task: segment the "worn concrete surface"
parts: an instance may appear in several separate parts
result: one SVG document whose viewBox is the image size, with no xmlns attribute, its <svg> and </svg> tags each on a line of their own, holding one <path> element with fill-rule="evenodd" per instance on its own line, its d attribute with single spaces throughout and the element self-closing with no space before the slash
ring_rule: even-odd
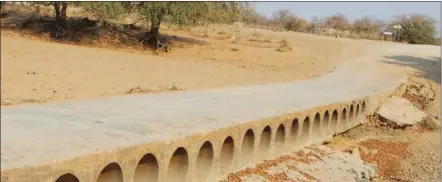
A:
<svg viewBox="0 0 442 182">
<path fill-rule="evenodd" d="M 174 139 L 200 133 L 207 133 L 217 129 L 269 117 L 280 115 L 327 104 L 351 100 L 379 92 L 394 89 L 402 82 L 403 75 L 399 74 L 385 77 L 376 73 L 376 65 L 364 62 L 355 62 L 355 65 L 344 65 L 327 75 L 311 80 L 292 83 L 257 85 L 253 86 L 200 91 L 167 93 L 147 95 L 137 95 L 96 100 L 57 103 L 35 106 L 21 106 L 5 108 L 1 110 L 1 164 L 3 170 L 47 163 L 104 151 L 109 151 L 138 144 L 159 141 L 170 141 Z M 355 69 L 361 67 L 365 69 Z"/>
</svg>

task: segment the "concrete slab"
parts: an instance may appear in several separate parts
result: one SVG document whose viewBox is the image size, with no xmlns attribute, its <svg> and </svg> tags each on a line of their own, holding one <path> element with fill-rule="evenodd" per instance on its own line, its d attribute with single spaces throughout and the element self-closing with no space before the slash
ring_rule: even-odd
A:
<svg viewBox="0 0 442 182">
<path fill-rule="evenodd" d="M 93 100 L 57 103 L 34 106 L 18 106 L 1 109 L 1 162 L 2 170 L 45 164 L 90 154 L 119 149 L 138 144 L 159 141 L 170 142 L 177 138 L 181 138 L 195 134 L 208 133 L 215 130 L 265 118 L 277 116 L 323 105 L 346 101 L 393 89 L 401 83 L 404 77 L 400 75 L 385 77 L 375 74 L 376 68 L 368 64 L 364 65 L 345 65 L 328 74 L 316 79 L 291 83 L 271 84 L 200 91 L 179 92 L 142 95 L 134 95 L 97 100 Z M 357 67 L 363 69 L 353 70 Z"/>
</svg>

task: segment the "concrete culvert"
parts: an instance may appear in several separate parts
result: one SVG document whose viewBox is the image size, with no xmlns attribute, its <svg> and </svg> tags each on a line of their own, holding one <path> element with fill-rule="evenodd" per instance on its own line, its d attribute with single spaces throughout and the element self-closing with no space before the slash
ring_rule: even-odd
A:
<svg viewBox="0 0 442 182">
<path fill-rule="evenodd" d="M 249 129 L 245 134 L 242 142 L 241 149 L 241 153 L 240 166 L 243 167 L 247 165 L 251 160 L 253 156 L 253 152 L 255 139 L 254 133 L 252 129 Z"/>
<path fill-rule="evenodd" d="M 234 153 L 234 142 L 232 137 L 228 136 L 224 141 L 221 150 L 220 159 L 219 163 L 220 167 L 220 171 L 223 175 L 224 174 L 230 173 L 230 169 L 232 165 Z"/>
<path fill-rule="evenodd" d="M 214 155 L 214 151 L 211 142 L 207 141 L 201 146 L 201 147 L 198 153 L 198 156 L 196 166 L 196 174 L 198 181 L 205 181 L 211 172 Z"/>
<path fill-rule="evenodd" d="M 330 133 L 329 126 L 330 122 L 330 118 L 329 113 L 330 112 L 326 111 L 323 116 L 322 125 L 321 132 L 322 130 L 322 135 L 325 136 L 329 135 Z"/>
<path fill-rule="evenodd" d="M 276 153 L 280 153 L 284 151 L 285 134 L 285 128 L 283 124 L 280 124 L 276 132 L 275 139 L 275 149 Z"/>
<path fill-rule="evenodd" d="M 292 123 L 290 133 L 290 143 L 292 143 L 296 145 L 298 143 L 298 139 L 297 136 L 298 138 L 299 124 L 298 119 L 295 118 Z"/>
<path fill-rule="evenodd" d="M 55 182 L 79 182 L 79 179 L 75 176 L 72 174 L 69 173 L 65 174 L 59 177 Z"/>
<path fill-rule="evenodd" d="M 171 182 L 178 182 L 185 181 L 185 180 L 187 176 L 188 167 L 189 165 L 188 154 L 185 148 L 181 147 L 177 148 L 171 157 L 168 168 L 167 179 L 166 181 Z"/>
<path fill-rule="evenodd" d="M 123 177 L 121 167 L 116 163 L 111 163 L 107 165 L 101 172 L 98 179 L 97 178 L 97 182 L 123 182 Z"/>
<path fill-rule="evenodd" d="M 360 123 L 361 119 L 360 108 L 359 104 L 356 105 L 355 114 L 355 121 L 358 125 Z"/>
<path fill-rule="evenodd" d="M 302 126 L 301 134 L 299 140 L 300 143 L 303 144 L 307 143 L 309 138 L 310 124 L 310 120 L 308 116 L 304 119 Z"/>
<path fill-rule="evenodd" d="M 311 137 L 313 142 L 315 142 L 321 139 L 321 127 L 320 129 L 321 125 L 320 125 L 321 123 L 320 118 L 320 114 L 318 113 L 316 113 L 314 119 L 313 124 Z"/>
<path fill-rule="evenodd" d="M 349 114 L 348 123 L 352 124 L 350 125 L 353 126 L 355 122 L 354 119 L 354 107 L 352 104 L 350 107 Z"/>
<path fill-rule="evenodd" d="M 150 154 L 145 154 L 140 160 L 135 171 L 134 176 L 134 182 L 156 182 L 158 181 L 159 169 L 158 161 L 154 155 L 149 153 Z"/>
<path fill-rule="evenodd" d="M 359 114 L 361 114 L 363 119 L 365 119 L 366 115 L 366 106 L 365 102 L 366 101 L 362 102 L 361 109 L 361 113 Z"/>
<path fill-rule="evenodd" d="M 338 128 L 338 132 L 342 132 L 347 130 L 348 128 L 347 113 L 347 112 L 346 108 L 344 108 L 341 113 L 341 117 Z"/>
<path fill-rule="evenodd" d="M 270 126 L 266 126 L 263 130 L 261 134 L 259 145 L 258 156 L 258 158 L 262 160 L 267 158 L 268 157 L 269 157 L 270 148 L 271 140 L 271 130 Z"/>
<path fill-rule="evenodd" d="M 334 110 L 330 119 L 330 132 L 334 135 L 335 135 L 337 131 L 336 132 L 338 125 L 338 114 L 337 110 Z"/>
</svg>

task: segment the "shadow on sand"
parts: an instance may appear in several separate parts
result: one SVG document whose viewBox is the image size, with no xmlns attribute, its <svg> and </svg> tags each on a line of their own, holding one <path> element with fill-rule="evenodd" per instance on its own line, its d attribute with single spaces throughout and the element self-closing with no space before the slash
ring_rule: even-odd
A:
<svg viewBox="0 0 442 182">
<path fill-rule="evenodd" d="M 7 13 L 2 12 L 1 19 L 1 29 L 6 29 L 31 32 L 35 35 L 49 35 L 49 38 L 56 41 L 63 41 L 75 43 L 84 43 L 98 41 L 102 39 L 111 40 L 117 45 L 124 45 L 128 46 L 137 45 L 140 43 L 140 38 L 148 31 L 139 26 L 135 26 L 134 24 L 129 24 L 117 25 L 106 22 L 100 23 L 95 20 L 91 20 L 86 17 L 68 17 L 66 21 L 68 29 L 66 30 L 61 30 L 66 33 L 63 37 L 58 36 L 59 32 L 56 25 L 54 17 L 47 16 L 31 15 L 16 11 L 11 11 Z M 189 37 L 183 37 L 165 34 L 162 34 L 163 38 L 171 43 L 200 44 L 205 44 L 205 41 Z"/>
<path fill-rule="evenodd" d="M 411 56 L 405 56 L 402 55 L 398 56 L 386 56 L 385 58 L 390 60 L 384 60 L 380 62 L 396 65 L 403 66 L 407 66 L 416 69 L 417 71 L 414 76 L 418 77 L 428 79 L 440 84 L 441 80 L 441 58 L 439 57 L 424 58 Z"/>
</svg>

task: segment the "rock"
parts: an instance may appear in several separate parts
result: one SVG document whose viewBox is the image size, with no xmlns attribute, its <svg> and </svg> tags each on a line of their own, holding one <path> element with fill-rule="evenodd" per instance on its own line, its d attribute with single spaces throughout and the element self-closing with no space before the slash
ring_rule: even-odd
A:
<svg viewBox="0 0 442 182">
<path fill-rule="evenodd" d="M 392 97 L 386 100 L 378 109 L 377 114 L 382 118 L 386 120 L 387 124 L 389 124 L 400 127 L 409 126 L 421 122 L 425 119 L 427 115 L 414 106 L 411 102 L 403 98 Z"/>
<path fill-rule="evenodd" d="M 252 175 L 244 177 L 241 179 L 245 182 L 267 182 L 268 180 L 262 176 L 256 174 L 252 174 Z"/>
<path fill-rule="evenodd" d="M 370 150 L 369 151 L 370 156 L 371 155 L 375 155 L 378 154 L 378 149 L 372 149 Z"/>
<path fill-rule="evenodd" d="M 434 117 L 436 116 L 430 116 L 426 118 L 424 122 L 422 122 L 422 126 L 426 129 L 431 130 L 439 130 L 440 128 L 440 120 L 438 116 Z"/>
<path fill-rule="evenodd" d="M 357 147 L 353 149 L 351 153 L 353 154 L 351 155 L 357 156 L 355 157 L 360 158 L 360 154 L 359 147 Z"/>
<path fill-rule="evenodd" d="M 365 164 L 367 167 L 369 172 L 369 176 L 367 177 L 372 178 L 378 177 L 377 176 L 377 171 L 378 173 L 377 166 L 376 164 L 366 163 Z"/>
<path fill-rule="evenodd" d="M 369 149 L 363 146 L 360 146 L 359 148 L 362 153 L 365 154 L 369 154 L 370 153 Z"/>
</svg>

